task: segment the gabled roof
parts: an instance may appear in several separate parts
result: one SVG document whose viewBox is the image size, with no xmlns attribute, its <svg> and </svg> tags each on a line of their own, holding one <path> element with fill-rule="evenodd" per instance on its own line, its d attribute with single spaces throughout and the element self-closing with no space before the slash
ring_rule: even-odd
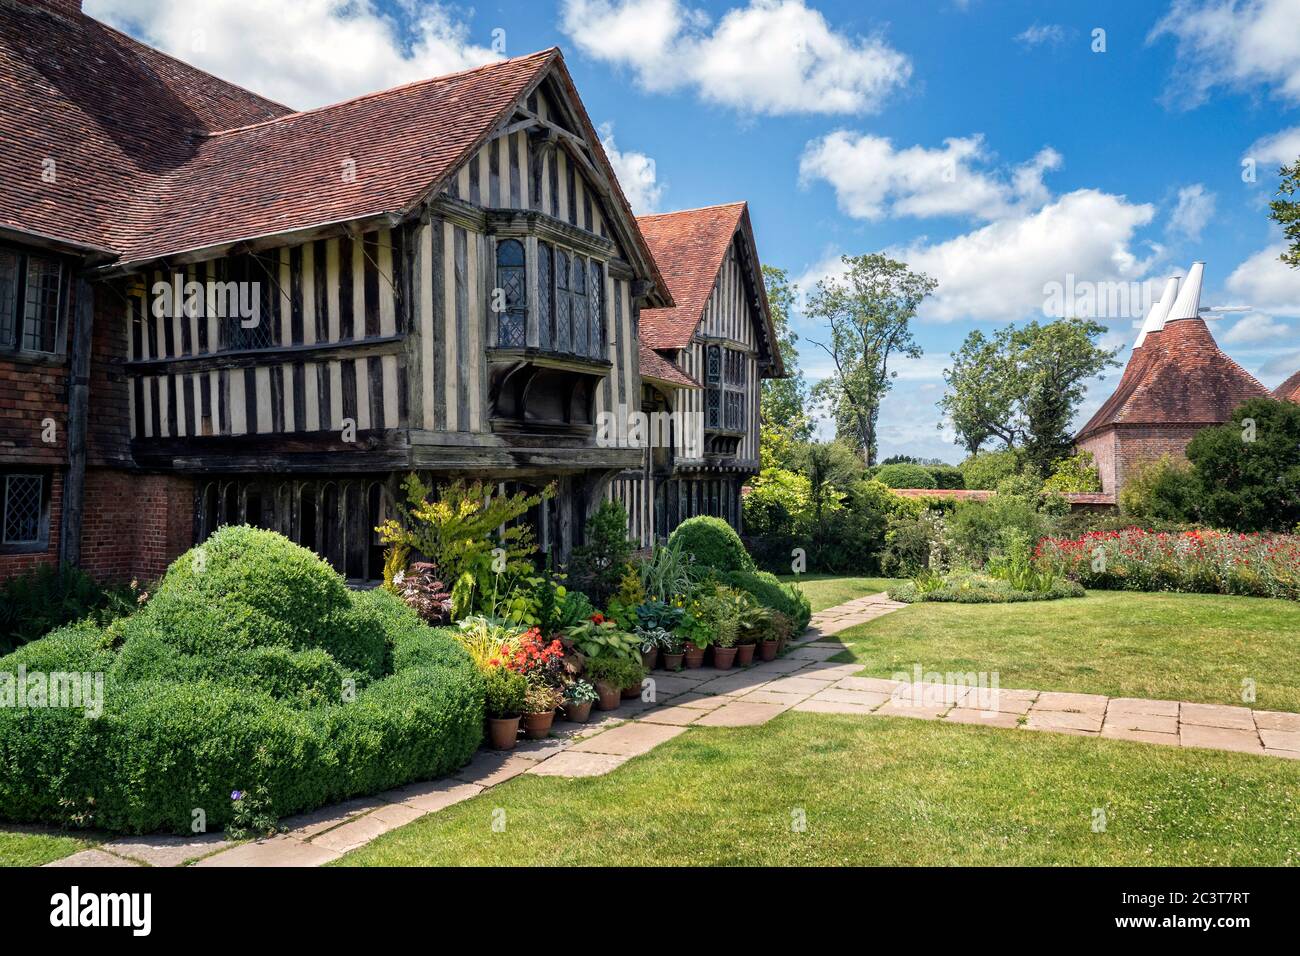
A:
<svg viewBox="0 0 1300 956">
<path fill-rule="evenodd" d="M 1280 400 L 1285 400 L 1300 403 L 1300 371 L 1297 371 L 1279 386 L 1274 392 L 1274 396 Z"/>
<path fill-rule="evenodd" d="M 0 227 L 73 245 L 107 250 L 114 244 L 113 229 L 135 198 L 189 162 L 206 132 L 263 121 L 289 112 L 287 108 L 221 80 L 152 49 L 64 4 L 57 12 L 29 0 L 0 0 L 0 144 Z"/>
<path fill-rule="evenodd" d="M 644 380 L 679 388 L 698 388 L 702 387 L 695 379 L 642 342 L 638 342 L 640 375 Z"/>
<path fill-rule="evenodd" d="M 1075 438 L 1080 441 L 1109 427 L 1132 425 L 1204 425 L 1225 422 L 1241 401 L 1270 394 L 1260 382 L 1219 349 L 1204 320 L 1198 315 L 1203 263 L 1195 263 L 1163 320 L 1163 327 L 1146 331 L 1144 343 L 1135 350 L 1118 388 Z"/>
<path fill-rule="evenodd" d="M 736 203 L 638 217 L 638 223 L 651 249 L 676 303 L 675 307 L 641 310 L 640 333 L 643 340 L 654 349 L 681 349 L 689 344 L 700 322 L 731 243 L 738 237 L 748 250 L 749 280 L 754 286 L 774 373 L 779 376 L 784 373 L 769 310 L 746 202 Z"/>
</svg>

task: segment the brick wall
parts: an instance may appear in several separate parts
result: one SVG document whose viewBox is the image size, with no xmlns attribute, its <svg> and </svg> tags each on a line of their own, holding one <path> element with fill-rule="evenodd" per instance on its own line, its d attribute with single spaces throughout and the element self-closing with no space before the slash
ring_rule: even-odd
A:
<svg viewBox="0 0 1300 956">
<path fill-rule="evenodd" d="M 57 470 L 51 474 L 50 501 L 49 538 L 47 549 L 41 552 L 12 554 L 0 554 L 0 581 L 27 572 L 40 565 L 56 564 L 58 560 L 58 545 L 61 527 L 62 498 L 63 490 L 63 473 Z"/>
<path fill-rule="evenodd" d="M 135 577 L 144 582 L 160 577 L 170 562 L 193 544 L 194 485 L 191 479 L 177 476 L 135 474 L 109 469 L 94 468 L 87 471 L 85 510 L 82 537 L 83 568 L 100 581 L 127 581 Z"/>
<path fill-rule="evenodd" d="M 1100 433 L 1096 434 L 1077 444 L 1077 451 L 1092 453 L 1100 477 L 1103 493 L 1116 494 L 1116 450 L 1115 433 L 1113 429 L 1108 429 Z"/>
<path fill-rule="evenodd" d="M 1156 425 L 1151 426 L 1121 427 L 1115 431 L 1115 475 L 1118 488 L 1122 488 L 1127 480 L 1142 463 L 1158 460 L 1167 454 L 1176 459 L 1184 459 L 1187 445 L 1205 425 Z"/>
</svg>

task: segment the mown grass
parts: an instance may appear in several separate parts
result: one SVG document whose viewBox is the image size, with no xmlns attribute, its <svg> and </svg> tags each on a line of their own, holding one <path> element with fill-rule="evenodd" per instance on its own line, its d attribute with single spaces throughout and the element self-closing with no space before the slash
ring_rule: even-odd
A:
<svg viewBox="0 0 1300 956">
<path fill-rule="evenodd" d="M 869 676 L 886 676 L 921 665 L 926 672 L 998 672 L 1000 687 L 1086 692 L 1110 695 L 1242 705 L 1271 710 L 1300 711 L 1300 604 L 1281 600 L 1210 595 L 1092 591 L 1083 599 L 999 605 L 916 604 L 836 635 L 848 648 L 835 660 L 860 662 Z M 1251 681 L 1257 697 L 1253 703 L 1242 698 Z"/>
<path fill-rule="evenodd" d="M 39 866 L 70 855 L 90 846 L 88 841 L 70 836 L 11 830 L 0 830 L 0 866 Z"/>
<path fill-rule="evenodd" d="M 565 867 L 579 865 L 1280 865 L 1300 863 L 1300 781 L 1294 763 L 1279 759 L 1014 730 L 1002 730 L 892 718 L 787 713 L 764 726 L 729 730 L 698 727 L 603 777 L 572 780 L 523 776 L 391 833 L 341 859 L 341 865 L 453 865 Z M 1093 832 L 1101 811 L 1105 832 Z"/>
<path fill-rule="evenodd" d="M 852 576 L 848 577 L 823 574 L 779 575 L 782 581 L 796 583 L 808 597 L 814 612 L 828 608 L 865 595 L 883 592 L 899 581 L 887 578 Z"/>
</svg>

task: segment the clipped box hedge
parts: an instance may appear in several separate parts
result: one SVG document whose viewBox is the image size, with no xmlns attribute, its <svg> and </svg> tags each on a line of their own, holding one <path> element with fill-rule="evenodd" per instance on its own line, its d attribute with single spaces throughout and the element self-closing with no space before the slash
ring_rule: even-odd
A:
<svg viewBox="0 0 1300 956">
<path fill-rule="evenodd" d="M 87 626 L 67 627 L 0 659 L 0 671 L 104 673 L 103 714 L 91 720 L 81 709 L 0 707 L 0 819 L 140 833 L 162 830 L 189 833 L 200 809 L 210 831 L 232 820 L 231 791 L 264 794 L 266 812 L 282 817 L 340 800 L 446 774 L 466 763 L 482 741 L 483 681 L 469 657 L 449 633 L 428 627 L 396 598 L 384 591 L 353 593 L 326 563 L 276 533 L 228 526 L 174 563 L 149 606 L 102 632 Z"/>
<path fill-rule="evenodd" d="M 720 582 L 728 586 L 748 592 L 763 606 L 782 613 L 792 620 L 794 633 L 798 634 L 806 628 L 811 618 L 811 608 L 809 600 L 797 586 L 782 582 L 774 575 L 768 572 L 731 571 L 719 573 L 717 577 Z"/>
</svg>

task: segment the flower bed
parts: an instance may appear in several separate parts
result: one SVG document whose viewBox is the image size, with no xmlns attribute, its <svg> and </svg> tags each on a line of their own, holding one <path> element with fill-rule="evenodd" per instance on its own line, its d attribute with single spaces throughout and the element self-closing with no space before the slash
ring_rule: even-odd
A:
<svg viewBox="0 0 1300 956">
<path fill-rule="evenodd" d="M 976 604 L 993 603 L 1013 603 L 1085 597 L 1084 588 L 1075 582 L 1063 579 L 1033 590 L 1016 588 L 1008 581 L 970 572 L 953 572 L 941 578 L 936 576 L 928 581 L 921 579 L 901 583 L 888 591 L 890 599 L 904 603 L 940 602 Z"/>
<path fill-rule="evenodd" d="M 1036 550 L 1037 559 L 1089 588 L 1147 591 L 1170 591 L 1258 596 L 1300 600 L 1300 535 L 1238 534 L 1209 531 L 1174 533 L 1150 533 L 1137 528 L 1122 531 L 1094 532 L 1075 539 L 1043 539 Z"/>
</svg>

